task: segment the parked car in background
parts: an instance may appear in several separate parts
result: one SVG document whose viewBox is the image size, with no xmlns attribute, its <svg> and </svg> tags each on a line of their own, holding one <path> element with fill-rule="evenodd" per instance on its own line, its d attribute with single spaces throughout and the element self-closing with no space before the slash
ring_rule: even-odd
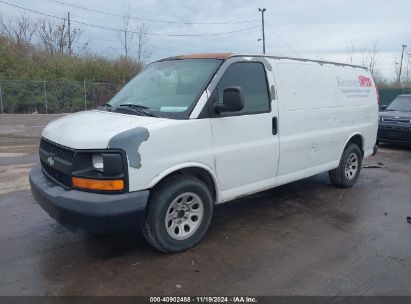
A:
<svg viewBox="0 0 411 304">
<path fill-rule="evenodd" d="M 380 142 L 387 142 L 402 143 L 411 144 L 411 93 L 406 95 L 400 95 L 395 98 L 388 106 L 380 108 L 382 110 L 379 114 L 379 123 L 377 139 L 377 144 Z"/>
<path fill-rule="evenodd" d="M 328 62 L 257 55 L 211 54 L 196 54 L 163 59 L 149 65 L 131 81 L 103 108 L 72 114 L 52 122 L 44 129 L 39 150 L 41 165 L 34 168 L 30 174 L 31 189 L 36 200 L 51 216 L 64 225 L 99 233 L 142 228 L 149 243 L 163 252 L 178 252 L 194 246 L 205 234 L 211 221 L 214 205 L 328 171 L 332 185 L 345 188 L 353 186 L 359 177 L 362 160 L 373 153 L 377 135 L 378 107 L 376 87 L 370 72 L 362 67 Z"/>
</svg>

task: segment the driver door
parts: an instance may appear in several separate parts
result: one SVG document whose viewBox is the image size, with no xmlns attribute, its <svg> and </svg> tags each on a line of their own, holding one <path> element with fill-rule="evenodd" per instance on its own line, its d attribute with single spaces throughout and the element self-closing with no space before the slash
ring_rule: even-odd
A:
<svg viewBox="0 0 411 304">
<path fill-rule="evenodd" d="M 278 109 L 276 105 L 272 106 L 265 67 L 261 62 L 242 61 L 231 64 L 220 79 L 214 92 L 214 101 L 222 103 L 224 89 L 231 87 L 241 87 L 244 99 L 244 109 L 234 112 L 223 112 L 212 116 L 211 120 L 216 169 L 219 181 L 222 201 L 227 200 L 265 188 L 273 184 L 276 174 L 279 155 L 279 139 L 277 129 L 277 121 Z"/>
</svg>

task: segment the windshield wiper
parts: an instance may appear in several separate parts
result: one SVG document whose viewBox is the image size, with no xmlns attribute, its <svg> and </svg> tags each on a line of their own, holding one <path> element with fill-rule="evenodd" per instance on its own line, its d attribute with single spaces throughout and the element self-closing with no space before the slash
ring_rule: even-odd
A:
<svg viewBox="0 0 411 304">
<path fill-rule="evenodd" d="M 104 104 L 100 106 L 97 106 L 96 109 L 101 110 L 107 111 L 111 112 L 112 105 L 108 103 Z"/>
<path fill-rule="evenodd" d="M 119 107 L 123 107 L 131 110 L 139 114 L 152 117 L 159 117 L 159 116 L 152 112 L 148 107 L 142 105 L 136 104 L 128 103 L 126 104 L 120 104 Z"/>
</svg>

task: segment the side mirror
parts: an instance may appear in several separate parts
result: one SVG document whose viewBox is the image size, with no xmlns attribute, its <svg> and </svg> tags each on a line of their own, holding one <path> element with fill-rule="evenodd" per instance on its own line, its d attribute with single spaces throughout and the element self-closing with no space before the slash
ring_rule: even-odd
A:
<svg viewBox="0 0 411 304">
<path fill-rule="evenodd" d="M 381 111 L 385 111 L 387 107 L 387 105 L 382 105 L 380 108 Z"/>
<path fill-rule="evenodd" d="M 221 103 L 215 103 L 214 105 L 214 109 L 216 113 L 227 112 L 234 112 L 242 110 L 244 107 L 244 98 L 243 96 L 241 87 L 237 86 L 235 87 L 231 87 L 224 89 L 223 94 L 223 102 Z"/>
</svg>

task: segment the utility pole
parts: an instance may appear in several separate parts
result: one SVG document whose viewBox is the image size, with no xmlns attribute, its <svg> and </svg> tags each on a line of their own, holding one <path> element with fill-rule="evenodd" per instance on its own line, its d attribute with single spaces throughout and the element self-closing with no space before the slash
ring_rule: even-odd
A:
<svg viewBox="0 0 411 304">
<path fill-rule="evenodd" d="M 4 114 L 3 103 L 3 95 L 2 88 L 2 84 L 0 81 L 0 102 L 1 114 Z"/>
<path fill-rule="evenodd" d="M 71 33 L 71 29 L 70 12 L 68 12 L 68 45 L 69 53 L 71 56 L 72 52 L 72 48 Z"/>
<path fill-rule="evenodd" d="M 403 61 L 404 51 L 407 46 L 408 45 L 402 44 L 402 53 L 401 58 L 399 71 L 398 76 L 398 84 L 400 85 L 401 78 L 402 68 Z"/>
<path fill-rule="evenodd" d="M 87 109 L 87 96 L 86 85 L 86 81 L 85 78 L 83 83 L 84 93 L 84 107 L 86 111 Z"/>
<path fill-rule="evenodd" d="M 46 114 L 48 114 L 48 106 L 47 95 L 46 80 L 44 80 L 43 83 L 44 94 L 45 110 Z"/>
<path fill-rule="evenodd" d="M 264 13 L 266 10 L 265 8 L 261 9 L 262 8 L 257 9 L 261 12 L 262 18 L 262 32 L 263 48 L 263 54 L 265 54 L 265 38 L 264 23 Z"/>
<path fill-rule="evenodd" d="M 125 48 L 125 57 L 127 61 L 128 59 L 128 52 L 127 37 L 127 30 L 125 30 L 124 32 L 124 36 L 125 46 L 124 44 Z"/>
<path fill-rule="evenodd" d="M 409 84 L 409 76 L 411 61 L 411 57 L 410 59 L 411 54 L 408 54 L 407 59 L 407 63 L 406 78 L 406 82 L 405 86 L 408 86 Z"/>
</svg>

